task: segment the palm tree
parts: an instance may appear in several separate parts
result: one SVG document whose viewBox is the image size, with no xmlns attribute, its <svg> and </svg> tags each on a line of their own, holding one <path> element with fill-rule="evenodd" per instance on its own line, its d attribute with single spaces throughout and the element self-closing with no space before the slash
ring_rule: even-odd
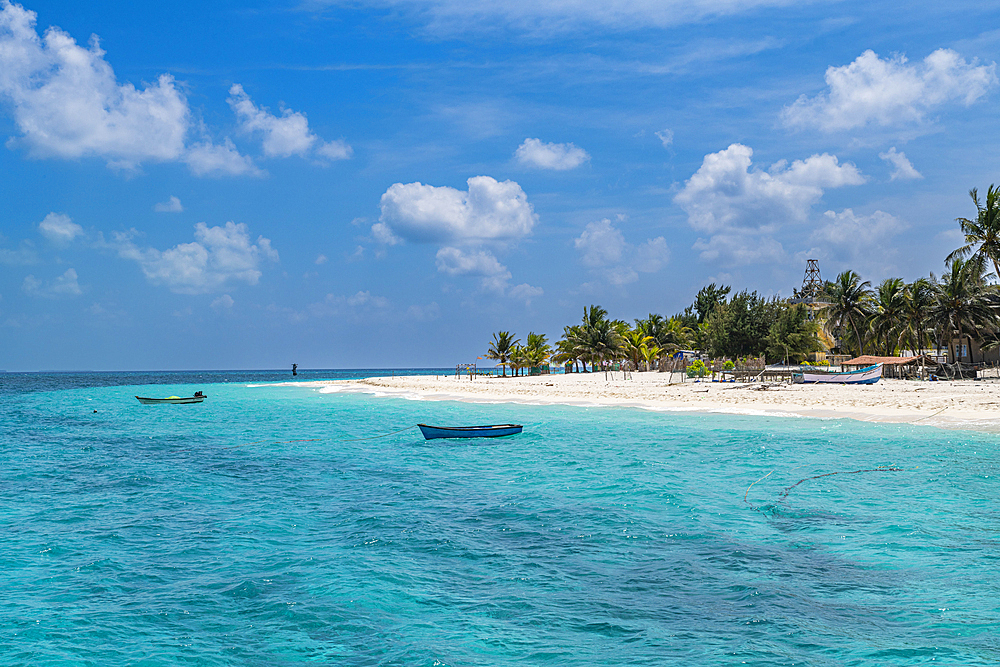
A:
<svg viewBox="0 0 1000 667">
<path fill-rule="evenodd" d="M 921 354 L 927 343 L 928 314 L 934 299 L 934 291 L 932 282 L 926 278 L 920 278 L 906 287 L 906 294 L 902 325 L 900 331 L 900 346 Z"/>
<path fill-rule="evenodd" d="M 972 340 L 983 329 L 995 327 L 998 321 L 996 311 L 993 306 L 996 291 L 986 284 L 991 275 L 985 272 L 985 258 L 978 257 L 967 260 L 953 259 L 935 290 L 935 300 L 929 311 L 929 318 L 937 330 L 939 339 L 945 337 L 948 342 L 949 352 L 953 351 L 953 343 L 957 335 L 957 341 L 968 340 L 971 362 Z M 956 360 L 958 351 L 951 357 Z"/>
<path fill-rule="evenodd" d="M 556 344 L 556 348 L 557 352 L 552 356 L 553 361 L 560 364 L 565 364 L 571 362 L 575 364 L 581 360 L 579 344 L 582 337 L 582 329 L 579 325 L 565 326 L 563 336 Z"/>
<path fill-rule="evenodd" d="M 883 350 L 886 356 L 892 356 L 897 348 L 902 332 L 906 317 L 907 299 L 906 283 L 901 278 L 888 278 L 879 285 L 873 304 L 874 308 L 868 319 L 869 329 L 878 349 L 879 344 L 884 344 Z"/>
<path fill-rule="evenodd" d="M 525 349 L 525 354 L 529 368 L 541 367 L 549 358 L 551 354 L 551 347 L 547 342 L 545 334 L 537 334 L 529 332 Z"/>
<path fill-rule="evenodd" d="M 850 269 L 841 273 L 834 282 L 828 285 L 828 292 L 825 296 L 829 302 L 824 311 L 834 332 L 842 339 L 846 332 L 853 331 L 856 337 L 859 355 L 863 354 L 863 345 L 861 335 L 861 326 L 869 315 L 869 304 L 871 299 L 870 282 L 866 281 L 862 282 L 859 275 Z"/>
<path fill-rule="evenodd" d="M 646 369 L 650 371 L 653 361 L 658 359 L 663 352 L 661 348 L 655 345 L 650 346 L 645 344 L 640 347 L 640 352 L 646 363 Z"/>
<path fill-rule="evenodd" d="M 514 347 L 520 344 L 519 339 L 515 339 L 515 335 L 507 331 L 501 331 L 493 334 L 493 340 L 490 344 L 489 350 L 485 353 L 486 358 L 499 361 L 502 368 L 503 377 L 506 377 L 506 366 L 509 364 Z"/>
<path fill-rule="evenodd" d="M 643 357 L 642 349 L 651 343 L 655 343 L 655 339 L 652 336 L 643 334 L 640 330 L 628 330 L 621 337 L 624 350 L 636 370 L 638 370 Z"/>
<path fill-rule="evenodd" d="M 996 275 L 1000 277 L 1000 189 L 991 184 L 987 191 L 985 205 L 979 201 L 977 189 L 973 188 L 969 193 L 977 209 L 977 216 L 975 220 L 964 218 L 956 218 L 965 236 L 965 244 L 948 255 L 946 262 L 950 264 L 956 259 L 975 258 L 982 261 L 988 260 L 992 262 Z"/>
</svg>

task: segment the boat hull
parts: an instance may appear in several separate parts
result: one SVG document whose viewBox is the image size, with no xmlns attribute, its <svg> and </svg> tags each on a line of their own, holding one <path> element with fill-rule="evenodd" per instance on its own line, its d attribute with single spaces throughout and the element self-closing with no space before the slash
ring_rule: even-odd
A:
<svg viewBox="0 0 1000 667">
<path fill-rule="evenodd" d="M 795 382 L 808 384 L 813 383 L 858 384 L 876 384 L 882 376 L 883 364 L 876 365 L 854 371 L 837 373 L 813 373 L 805 371 L 800 374 L 795 374 L 793 378 Z"/>
<path fill-rule="evenodd" d="M 522 433 L 522 425 L 510 424 L 464 427 L 439 427 L 422 424 L 417 424 L 426 440 L 444 438 L 489 438 L 502 437 Z"/>
<path fill-rule="evenodd" d="M 206 397 L 205 396 L 193 397 L 180 397 L 154 398 L 135 396 L 140 403 L 148 405 L 155 404 L 185 404 L 200 403 L 204 401 Z"/>
</svg>

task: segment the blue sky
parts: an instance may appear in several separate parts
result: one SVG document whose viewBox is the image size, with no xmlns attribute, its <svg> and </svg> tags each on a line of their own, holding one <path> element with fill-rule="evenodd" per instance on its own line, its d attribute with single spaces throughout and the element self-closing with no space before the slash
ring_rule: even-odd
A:
<svg viewBox="0 0 1000 667">
<path fill-rule="evenodd" d="M 0 370 L 150 369 L 443 366 L 476 360 L 496 329 L 545 332 L 553 339 L 592 302 L 623 319 L 678 312 L 711 280 L 785 296 L 801 281 L 806 258 L 817 257 L 826 277 L 851 267 L 871 281 L 941 272 L 944 256 L 960 242 L 954 218 L 975 213 L 967 190 L 998 182 L 1000 8 L 983 3 L 906 3 L 697 0 L 691 1 L 477 0 L 280 1 L 264 3 L 46 3 L 0 4 L 0 237 Z"/>
</svg>

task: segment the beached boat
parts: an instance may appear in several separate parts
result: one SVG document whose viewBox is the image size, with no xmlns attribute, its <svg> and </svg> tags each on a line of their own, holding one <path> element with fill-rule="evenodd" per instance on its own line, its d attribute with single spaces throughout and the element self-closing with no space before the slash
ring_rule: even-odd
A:
<svg viewBox="0 0 1000 667">
<path fill-rule="evenodd" d="M 423 424 L 417 424 L 426 440 L 441 438 L 468 438 L 491 437 L 502 437 L 522 433 L 522 425 L 512 424 L 489 425 L 465 427 L 440 427 Z"/>
<path fill-rule="evenodd" d="M 200 390 L 190 397 L 185 397 L 171 396 L 164 398 L 153 398 L 136 396 L 137 400 L 143 404 L 185 404 L 200 403 L 204 401 L 206 397 Z"/>
<path fill-rule="evenodd" d="M 793 373 L 793 383 L 827 383 L 850 384 L 875 384 L 882 376 L 883 364 L 879 363 L 868 367 L 846 372 L 803 371 L 799 373 Z"/>
</svg>

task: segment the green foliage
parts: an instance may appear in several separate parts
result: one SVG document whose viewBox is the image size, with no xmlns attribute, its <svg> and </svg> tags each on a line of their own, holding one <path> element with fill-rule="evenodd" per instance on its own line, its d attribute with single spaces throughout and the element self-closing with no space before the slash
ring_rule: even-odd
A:
<svg viewBox="0 0 1000 667">
<path fill-rule="evenodd" d="M 725 370 L 734 370 L 735 368 L 735 363 L 731 360 L 726 360 L 723 366 L 724 371 Z"/>
<path fill-rule="evenodd" d="M 701 349 L 708 349 L 714 357 L 760 356 L 767 350 L 767 338 L 771 324 L 775 319 L 783 303 L 776 298 L 768 299 L 745 290 L 735 295 L 728 303 L 721 304 L 714 309 L 703 324 L 702 332 L 703 337 Z"/>
<path fill-rule="evenodd" d="M 499 361 L 503 371 L 503 375 L 506 376 L 506 366 L 509 365 L 516 347 L 519 346 L 520 340 L 515 338 L 515 334 L 507 331 L 501 331 L 493 334 L 493 340 L 490 344 L 489 350 L 485 353 L 486 358 Z"/>
<path fill-rule="evenodd" d="M 687 368 L 687 376 L 692 379 L 696 377 L 701 378 L 706 377 L 709 371 L 703 361 L 695 359 Z"/>
<path fill-rule="evenodd" d="M 724 304 L 727 296 L 730 293 L 731 287 L 723 285 L 718 287 L 714 282 L 704 287 L 696 294 L 694 306 L 693 307 L 697 314 L 697 319 L 698 323 L 704 322 L 717 307 Z"/>
<path fill-rule="evenodd" d="M 807 309 L 801 303 L 793 306 L 784 305 L 777 314 L 769 328 L 766 338 L 767 345 L 766 356 L 768 360 L 781 360 L 786 359 L 792 363 L 801 363 L 809 353 L 821 350 L 821 345 L 817 337 L 818 327 L 814 321 L 808 319 Z"/>
</svg>

